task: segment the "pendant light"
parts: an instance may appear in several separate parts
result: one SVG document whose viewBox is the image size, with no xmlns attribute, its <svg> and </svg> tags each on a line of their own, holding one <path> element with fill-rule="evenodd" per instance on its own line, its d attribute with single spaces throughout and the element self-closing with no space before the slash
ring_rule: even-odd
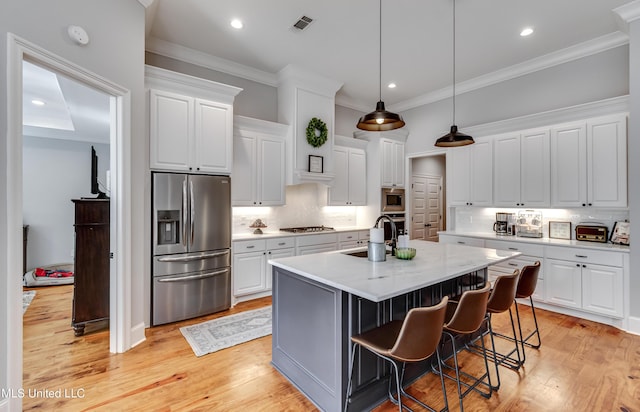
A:
<svg viewBox="0 0 640 412">
<path fill-rule="evenodd" d="M 455 147 L 469 145 L 475 143 L 472 137 L 458 131 L 458 127 L 455 123 L 455 100 L 456 96 L 455 89 L 456 82 L 455 77 L 456 72 L 455 57 L 456 52 L 455 45 L 455 26 L 455 0 L 452 0 L 453 4 L 453 100 L 453 120 L 450 132 L 436 140 L 435 146 L 440 147 Z"/>
<path fill-rule="evenodd" d="M 380 13 L 379 54 L 379 101 L 376 103 L 376 110 L 361 117 L 356 128 L 368 131 L 385 131 L 397 129 L 403 127 L 405 123 L 400 115 L 387 111 L 381 97 L 382 81 L 381 75 L 382 55 L 382 0 L 380 0 Z"/>
</svg>

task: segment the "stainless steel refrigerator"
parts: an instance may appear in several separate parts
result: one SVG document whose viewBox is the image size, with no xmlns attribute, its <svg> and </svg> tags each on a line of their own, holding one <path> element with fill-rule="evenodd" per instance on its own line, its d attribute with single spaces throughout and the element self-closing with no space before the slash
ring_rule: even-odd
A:
<svg viewBox="0 0 640 412">
<path fill-rule="evenodd" d="M 231 254 L 231 217 L 230 178 L 226 176 L 196 175 L 172 173 L 152 173 L 153 220 L 152 304 L 151 325 L 158 325 L 209 314 L 229 308 L 231 301 Z"/>
</svg>

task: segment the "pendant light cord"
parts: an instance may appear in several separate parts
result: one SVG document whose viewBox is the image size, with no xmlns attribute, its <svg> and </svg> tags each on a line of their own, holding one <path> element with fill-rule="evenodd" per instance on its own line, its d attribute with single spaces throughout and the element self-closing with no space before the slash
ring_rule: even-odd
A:
<svg viewBox="0 0 640 412">
<path fill-rule="evenodd" d="M 381 54 L 382 56 L 382 0 L 380 0 L 379 3 L 379 101 L 382 101 L 381 94 L 381 86 L 382 82 L 381 77 L 382 79 L 381 73 L 382 59 Z"/>
<path fill-rule="evenodd" d="M 453 120 L 452 124 L 455 125 L 455 104 L 456 94 L 455 90 L 456 82 L 456 23 L 455 0 L 451 0 L 453 1 L 453 86 L 452 84 L 453 90 Z"/>
</svg>

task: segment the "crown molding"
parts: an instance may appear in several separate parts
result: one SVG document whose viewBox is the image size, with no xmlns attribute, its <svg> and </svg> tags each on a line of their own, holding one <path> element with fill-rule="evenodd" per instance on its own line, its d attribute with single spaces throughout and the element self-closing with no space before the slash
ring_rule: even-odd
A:
<svg viewBox="0 0 640 412">
<path fill-rule="evenodd" d="M 465 93 L 545 69 L 592 55 L 627 44 L 629 39 L 627 34 L 617 31 L 577 45 L 573 46 L 515 65 L 466 81 L 456 84 L 456 95 Z M 452 97 L 454 87 L 448 87 L 397 104 L 391 105 L 390 110 L 400 112 Z"/>
<path fill-rule="evenodd" d="M 618 31 L 543 56 L 456 84 L 456 95 L 465 93 L 575 60 L 628 44 L 629 40 L 628 34 Z M 286 72 L 286 68 L 275 74 L 259 70 L 153 37 L 149 37 L 146 41 L 146 47 L 147 51 L 228 74 L 274 87 L 278 87 L 280 76 Z M 453 87 L 451 86 L 388 106 L 389 110 L 401 112 L 449 98 L 453 95 Z M 628 4 L 614 10 L 617 16 L 630 21 L 640 16 L 640 0 Z M 340 96 L 336 95 L 335 104 L 362 112 L 368 112 L 370 108 L 362 103 Z"/>
<path fill-rule="evenodd" d="M 465 127 L 464 132 L 475 137 L 479 137 L 511 132 L 564 123 L 613 114 L 629 112 L 629 95 L 612 98 L 568 107 L 514 118 L 488 123 L 467 127 Z"/>
<path fill-rule="evenodd" d="M 278 72 L 278 87 L 282 86 L 286 84 L 295 84 L 311 90 L 315 92 L 335 99 L 336 92 L 342 87 L 343 83 L 328 78 L 309 71 L 297 65 L 289 64 Z"/>
<path fill-rule="evenodd" d="M 220 103 L 233 104 L 235 97 L 244 89 L 236 87 L 168 70 L 149 65 L 145 65 L 145 87 L 158 88 L 165 90 L 181 93 L 188 92 L 195 96 L 206 98 L 213 99 Z"/>
<path fill-rule="evenodd" d="M 628 34 L 629 24 L 639 18 L 640 18 L 640 0 L 636 0 L 621 6 L 617 8 L 613 9 L 613 11 L 616 17 L 618 24 L 622 31 Z"/>
<path fill-rule="evenodd" d="M 257 132 L 280 136 L 288 136 L 291 127 L 285 124 L 268 121 L 260 119 L 237 115 L 234 115 L 234 121 L 233 125 L 237 132 L 241 132 L 245 131 L 250 132 Z"/>
<path fill-rule="evenodd" d="M 260 83 L 274 87 L 278 87 L 278 79 L 276 74 L 270 73 L 224 59 L 186 47 L 169 42 L 153 37 L 147 37 L 145 47 L 146 51 L 182 61 L 231 75 Z"/>
</svg>

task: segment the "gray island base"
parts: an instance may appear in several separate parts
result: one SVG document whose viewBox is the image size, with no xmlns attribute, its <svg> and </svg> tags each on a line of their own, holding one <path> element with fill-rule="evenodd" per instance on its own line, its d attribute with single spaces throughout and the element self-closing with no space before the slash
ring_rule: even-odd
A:
<svg viewBox="0 0 640 412">
<path fill-rule="evenodd" d="M 436 304 L 444 296 L 457 296 L 465 290 L 483 286 L 487 278 L 487 267 L 521 254 L 467 246 L 411 240 L 410 246 L 418 249 L 414 260 L 407 261 L 388 256 L 385 262 L 371 262 L 364 258 L 351 256 L 349 251 L 332 252 L 270 260 L 273 267 L 273 315 L 272 364 L 281 373 L 322 411 L 344 411 L 351 346 L 350 337 L 381 325 L 393 319 L 402 319 L 411 308 Z M 348 409 L 354 411 L 369 410 L 387 399 L 387 388 L 390 371 L 389 366 L 364 349 L 356 356 L 353 377 L 353 392 Z M 407 366 L 407 381 L 417 378 L 431 369 L 428 361 Z"/>
</svg>

